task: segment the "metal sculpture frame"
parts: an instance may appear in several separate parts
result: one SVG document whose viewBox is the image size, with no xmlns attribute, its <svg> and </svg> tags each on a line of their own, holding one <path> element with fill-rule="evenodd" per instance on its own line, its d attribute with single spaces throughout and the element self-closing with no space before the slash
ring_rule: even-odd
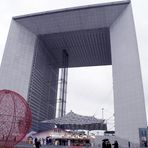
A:
<svg viewBox="0 0 148 148">
<path fill-rule="evenodd" d="M 13 91 L 9 90 L 0 90 L 0 147 L 11 147 L 18 143 L 24 138 L 31 126 L 32 117 L 30 108 L 29 107 L 29 106 L 23 97 L 17 93 Z"/>
</svg>

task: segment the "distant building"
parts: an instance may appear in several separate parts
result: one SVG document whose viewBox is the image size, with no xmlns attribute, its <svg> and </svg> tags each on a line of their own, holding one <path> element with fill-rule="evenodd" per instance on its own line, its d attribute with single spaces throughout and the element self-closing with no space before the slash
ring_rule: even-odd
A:
<svg viewBox="0 0 148 148">
<path fill-rule="evenodd" d="M 59 69 L 63 67 L 63 61 L 62 54 L 64 49 L 68 55 L 68 67 L 98 66 L 105 65 L 112 65 L 113 73 L 114 102 L 115 110 L 115 132 L 117 136 L 135 143 L 139 143 L 139 128 L 147 128 L 146 117 L 143 88 L 141 74 L 138 50 L 132 12 L 130 1 L 119 1 L 121 2 L 116 2 L 68 9 L 27 15 L 17 17 L 13 17 L 10 28 L 0 71 L 0 89 L 9 89 L 18 92 L 27 100 L 31 107 L 33 120 L 32 129 L 36 131 L 40 129 L 39 125 L 40 121 L 55 118 L 58 77 Z"/>
</svg>

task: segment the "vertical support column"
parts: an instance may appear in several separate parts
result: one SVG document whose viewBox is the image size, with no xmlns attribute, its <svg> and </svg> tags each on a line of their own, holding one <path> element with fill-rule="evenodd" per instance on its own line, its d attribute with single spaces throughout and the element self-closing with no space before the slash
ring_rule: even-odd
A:
<svg viewBox="0 0 148 148">
<path fill-rule="evenodd" d="M 128 5 L 126 9 L 123 12 L 112 25 L 110 28 L 111 49 L 112 57 L 113 78 L 114 96 L 115 119 L 115 130 L 116 136 L 127 140 L 134 143 L 139 144 L 139 128 L 145 128 L 147 127 L 146 116 L 143 87 L 139 58 L 136 36 L 133 19 L 131 5 Z"/>
<path fill-rule="evenodd" d="M 10 28 L 6 44 L 2 61 L 0 71 L 0 89 L 9 89 L 17 92 L 21 95 L 27 100 L 28 92 L 29 85 L 31 72 L 32 68 L 33 59 L 35 48 L 36 39 L 37 39 L 36 35 L 31 32 L 14 20 L 12 19 Z"/>
<path fill-rule="evenodd" d="M 48 51 L 43 41 L 39 38 L 38 37 L 35 48 L 35 53 L 33 63 L 31 76 L 30 81 L 30 85 L 28 95 L 28 103 L 29 103 L 32 110 L 32 130 L 36 131 L 40 131 L 49 129 L 49 124 L 48 126 L 46 125 L 43 126 L 40 122 L 41 121 L 55 118 L 56 108 L 57 89 L 58 73 L 58 68 L 56 64 L 56 61 L 51 55 Z"/>
<path fill-rule="evenodd" d="M 63 64 L 63 68 L 61 69 L 60 84 L 60 90 L 59 94 L 60 92 L 59 96 L 60 94 L 59 99 L 59 106 L 58 113 L 58 117 L 61 117 L 65 115 L 66 111 L 66 104 L 67 90 L 67 86 L 68 70 L 68 54 L 66 50 L 63 50 L 62 55 L 63 59 L 63 63 L 61 64 Z"/>
</svg>

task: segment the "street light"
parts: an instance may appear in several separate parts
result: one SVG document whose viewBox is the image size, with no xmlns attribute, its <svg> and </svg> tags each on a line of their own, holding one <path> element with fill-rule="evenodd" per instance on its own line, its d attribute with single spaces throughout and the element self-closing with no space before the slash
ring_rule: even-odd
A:
<svg viewBox="0 0 148 148">
<path fill-rule="evenodd" d="M 104 119 L 104 108 L 102 108 L 102 119 Z"/>
</svg>

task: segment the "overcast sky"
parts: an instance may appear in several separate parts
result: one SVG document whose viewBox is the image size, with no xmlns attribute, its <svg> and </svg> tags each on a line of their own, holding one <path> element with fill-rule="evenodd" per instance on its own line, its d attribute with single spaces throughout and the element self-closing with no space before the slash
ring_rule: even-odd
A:
<svg viewBox="0 0 148 148">
<path fill-rule="evenodd" d="M 102 108 L 104 108 L 104 116 L 106 119 L 113 115 L 114 112 L 113 107 L 113 96 L 112 73 L 112 66 L 100 66 L 102 67 L 78 68 L 69 69 L 68 85 L 67 108 L 67 113 L 71 110 L 77 113 L 84 115 L 94 115 L 100 119 L 102 115 Z M 14 16 L 31 13 L 45 11 L 77 6 L 106 2 L 119 1 L 117 0 L 0 0 L 0 59 L 0 63 L 2 58 L 2 57 L 7 36 L 9 29 L 10 23 L 12 16 Z M 140 59 L 142 71 L 144 89 L 146 105 L 147 115 L 148 113 L 148 75 L 148 70 L 147 66 L 148 60 L 148 21 L 147 17 L 148 11 L 148 0 L 132 0 L 132 3 L 135 23 L 139 49 Z"/>
</svg>

